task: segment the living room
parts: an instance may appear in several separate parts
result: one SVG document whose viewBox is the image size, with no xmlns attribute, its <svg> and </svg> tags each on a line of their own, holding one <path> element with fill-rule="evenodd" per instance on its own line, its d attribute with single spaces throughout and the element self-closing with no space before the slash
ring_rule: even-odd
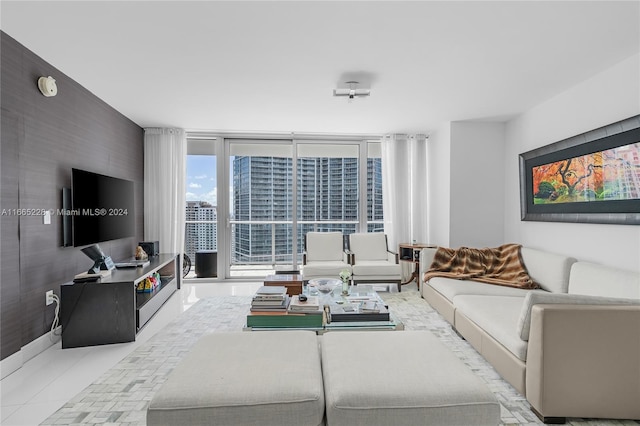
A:
<svg viewBox="0 0 640 426">
<path fill-rule="evenodd" d="M 187 6 L 177 2 L 104 2 L 2 2 L 2 209 L 60 208 L 60 189 L 70 186 L 71 168 L 82 168 L 134 181 L 136 237 L 100 244 L 115 260 L 131 256 L 137 242 L 146 240 L 144 189 L 144 128 L 181 128 L 199 134 L 383 136 L 393 134 L 426 134 L 428 151 L 423 212 L 428 225 L 422 233 L 408 238 L 446 247 L 492 247 L 511 242 L 630 271 L 640 272 L 640 230 L 636 225 L 521 221 L 519 154 L 605 126 L 640 114 L 639 2 L 569 2 L 537 4 L 533 2 L 328 2 L 196 2 Z M 50 345 L 48 334 L 55 315 L 53 305 L 46 306 L 42 296 L 91 266 L 80 249 L 60 246 L 61 222 L 55 216 L 47 226 L 40 217 L 2 216 L 2 373 L 20 369 Z M 370 96 L 351 100 L 331 95 L 350 72 L 369 78 Z M 59 89 L 56 97 L 44 97 L 36 86 L 39 76 L 53 76 Z"/>
</svg>

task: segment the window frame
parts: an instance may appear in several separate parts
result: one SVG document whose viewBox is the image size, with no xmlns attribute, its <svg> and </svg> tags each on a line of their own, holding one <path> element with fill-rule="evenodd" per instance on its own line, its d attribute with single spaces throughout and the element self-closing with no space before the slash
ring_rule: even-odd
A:
<svg viewBox="0 0 640 426">
<path fill-rule="evenodd" d="M 292 221 L 292 263 L 294 268 L 300 269 L 302 261 L 296 254 L 303 251 L 298 246 L 298 232 L 299 222 L 305 222 L 297 218 L 298 200 L 298 181 L 297 177 L 298 167 L 298 146 L 305 144 L 320 144 L 325 143 L 358 145 L 358 209 L 359 213 L 355 232 L 367 232 L 370 223 L 383 221 L 369 221 L 368 212 L 368 187 L 367 174 L 370 143 L 381 143 L 382 135 L 354 135 L 282 134 L 263 134 L 211 132 L 187 132 L 187 152 L 189 156 L 193 153 L 190 149 L 191 144 L 210 144 L 211 155 L 216 155 L 218 203 L 216 207 L 217 215 L 218 279 L 237 279 L 241 277 L 232 275 L 231 268 L 232 245 L 231 206 L 232 201 L 231 186 L 231 163 L 230 159 L 231 148 L 233 143 L 252 141 L 259 141 L 266 144 L 275 143 L 281 144 L 284 142 L 292 144 Z M 241 278 L 257 278 L 261 275 L 254 276 L 244 276 Z"/>
</svg>

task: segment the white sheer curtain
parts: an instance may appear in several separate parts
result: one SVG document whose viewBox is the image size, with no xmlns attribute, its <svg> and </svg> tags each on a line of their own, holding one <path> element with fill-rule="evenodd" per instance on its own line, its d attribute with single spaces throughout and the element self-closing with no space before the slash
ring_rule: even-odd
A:
<svg viewBox="0 0 640 426">
<path fill-rule="evenodd" d="M 418 243 L 425 243 L 429 241 L 427 231 L 427 141 L 426 135 L 418 134 L 414 135 L 396 134 L 384 137 L 381 144 L 382 160 L 383 208 L 385 224 L 384 228 L 387 235 L 389 246 L 393 251 L 398 251 L 398 243 L 410 243 L 414 240 Z M 403 267 L 403 279 L 407 278 L 411 273 L 412 264 L 402 261 Z"/>
<path fill-rule="evenodd" d="M 184 252 L 186 159 L 187 151 L 186 134 L 184 130 L 178 129 L 146 128 L 144 138 L 144 230 L 145 240 L 158 240 L 160 244 L 160 251 L 164 253 L 180 253 Z"/>
</svg>

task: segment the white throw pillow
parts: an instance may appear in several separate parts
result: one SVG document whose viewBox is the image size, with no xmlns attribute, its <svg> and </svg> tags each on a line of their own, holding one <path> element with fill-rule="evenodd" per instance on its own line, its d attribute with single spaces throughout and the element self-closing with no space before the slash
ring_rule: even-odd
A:
<svg viewBox="0 0 640 426">
<path fill-rule="evenodd" d="M 520 315 L 518 320 L 517 331 L 523 341 L 529 341 L 531 313 L 532 307 L 537 304 L 569 304 L 576 305 L 580 304 L 585 305 L 640 305 L 640 299 L 611 298 L 607 297 L 560 293 L 548 293 L 536 291 L 529 291 L 525 297 Z"/>
</svg>

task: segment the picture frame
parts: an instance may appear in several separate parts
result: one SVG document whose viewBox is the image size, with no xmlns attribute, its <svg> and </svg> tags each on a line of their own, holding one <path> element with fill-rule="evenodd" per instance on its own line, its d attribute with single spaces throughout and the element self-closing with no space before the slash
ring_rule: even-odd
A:
<svg viewBox="0 0 640 426">
<path fill-rule="evenodd" d="M 640 225 L 640 114 L 632 117 L 523 153 L 519 155 L 521 221 L 540 221 Z"/>
</svg>

